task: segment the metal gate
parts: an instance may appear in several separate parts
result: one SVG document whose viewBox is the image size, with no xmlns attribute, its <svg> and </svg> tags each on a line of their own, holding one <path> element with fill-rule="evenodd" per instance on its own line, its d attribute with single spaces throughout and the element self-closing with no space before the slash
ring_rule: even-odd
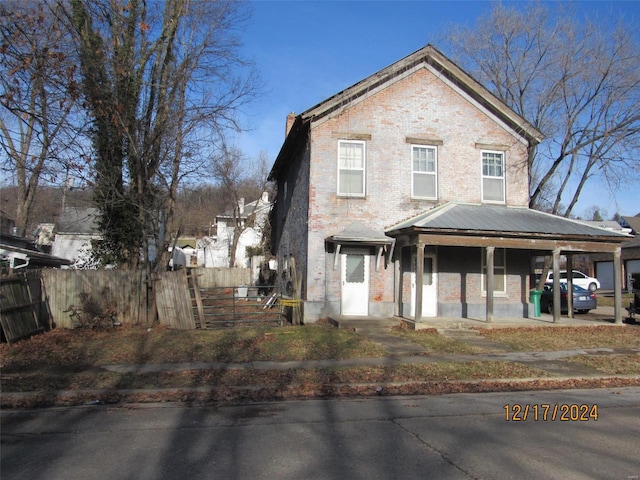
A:
<svg viewBox="0 0 640 480">
<path fill-rule="evenodd" d="M 231 327 L 242 325 L 271 325 L 275 324 L 282 325 L 283 321 L 283 307 L 278 289 L 273 286 L 250 287 L 246 286 L 236 286 L 218 287 L 206 289 L 192 288 L 192 301 L 197 328 L 207 329 Z"/>
</svg>

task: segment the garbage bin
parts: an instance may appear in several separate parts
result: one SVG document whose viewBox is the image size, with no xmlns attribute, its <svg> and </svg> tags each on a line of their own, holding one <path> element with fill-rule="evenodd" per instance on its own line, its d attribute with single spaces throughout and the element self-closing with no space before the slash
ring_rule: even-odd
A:
<svg viewBox="0 0 640 480">
<path fill-rule="evenodd" d="M 536 290 L 535 289 L 530 291 L 530 302 L 533 304 L 534 308 L 534 314 L 533 312 L 534 317 L 540 317 L 541 315 L 541 295 L 542 291 Z"/>
</svg>

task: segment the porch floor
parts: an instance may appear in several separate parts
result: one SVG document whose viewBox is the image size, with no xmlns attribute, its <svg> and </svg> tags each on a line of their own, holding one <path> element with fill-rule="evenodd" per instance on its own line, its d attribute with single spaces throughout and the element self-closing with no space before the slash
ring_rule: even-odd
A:
<svg viewBox="0 0 640 480">
<path fill-rule="evenodd" d="M 586 314 L 574 314 L 573 318 L 568 318 L 566 314 L 562 315 L 558 323 L 553 323 L 553 315 L 542 313 L 540 317 L 524 318 L 494 318 L 490 324 L 483 318 L 423 317 L 421 322 L 416 323 L 411 318 L 397 317 L 386 318 L 382 317 L 356 317 L 336 315 L 329 316 L 329 322 L 339 328 L 351 328 L 356 331 L 389 329 L 393 326 L 403 323 L 410 329 L 424 329 L 431 328 L 444 329 L 495 328 L 526 326 L 579 326 L 612 325 L 615 321 L 615 312 L 613 307 L 601 306 Z M 627 315 L 623 311 L 623 320 Z"/>
<path fill-rule="evenodd" d="M 543 314 L 537 318 L 499 318 L 488 324 L 484 319 L 456 318 L 446 318 L 440 317 L 424 318 L 422 322 L 416 323 L 409 319 L 397 317 L 347 317 L 335 315 L 329 317 L 329 322 L 336 327 L 352 329 L 358 333 L 377 343 L 383 345 L 389 355 L 393 357 L 428 356 L 427 350 L 421 346 L 399 336 L 390 334 L 390 328 L 401 325 L 411 329 L 420 329 L 435 328 L 446 337 L 474 345 L 499 351 L 506 346 L 494 343 L 479 335 L 478 328 L 495 328 L 545 326 L 549 327 L 568 326 L 591 326 L 614 325 L 614 307 L 600 307 L 588 314 L 576 315 L 572 318 L 563 316 L 558 323 L 553 323 L 553 315 Z"/>
</svg>

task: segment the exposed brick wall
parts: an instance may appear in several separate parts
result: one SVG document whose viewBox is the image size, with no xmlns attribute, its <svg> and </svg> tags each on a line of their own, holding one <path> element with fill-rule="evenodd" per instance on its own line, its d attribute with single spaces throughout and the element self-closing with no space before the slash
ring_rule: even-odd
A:
<svg viewBox="0 0 640 480">
<path fill-rule="evenodd" d="M 526 207 L 528 200 L 527 176 L 520 168 L 526 157 L 526 148 L 518 139 L 452 88 L 444 84 L 425 68 L 392 85 L 335 116 L 312 127 L 309 205 L 309 242 L 310 256 L 318 254 L 317 261 L 310 258 L 307 295 L 310 300 L 321 300 L 327 294 L 331 297 L 340 295 L 340 269 L 326 271 L 326 282 L 322 273 L 325 263 L 319 254 L 324 251 L 324 239 L 341 231 L 352 222 L 357 221 L 382 231 L 400 221 L 447 201 L 481 203 L 481 151 L 475 144 L 511 145 L 506 152 L 507 172 L 507 204 Z M 337 147 L 341 134 L 366 134 L 372 137 L 366 143 L 366 195 L 365 199 L 337 197 Z M 407 137 L 439 139 L 442 143 L 438 148 L 438 202 L 411 199 L 411 145 L 405 141 Z M 372 264 L 371 274 L 370 301 L 393 302 L 393 267 L 375 272 Z"/>
<path fill-rule="evenodd" d="M 290 162 L 290 168 L 278 180 L 276 201 L 274 211 L 272 228 L 276 229 L 278 238 L 275 252 L 278 262 L 278 285 L 285 291 L 287 283 L 292 280 L 290 273 L 290 268 L 286 271 L 282 270 L 284 265 L 291 265 L 291 258 L 295 259 L 296 274 L 302 279 L 302 289 L 301 296 L 305 299 L 307 286 L 306 275 L 308 249 L 307 224 L 308 213 L 309 169 L 309 149 L 306 147 L 299 151 L 297 160 Z"/>
<path fill-rule="evenodd" d="M 477 144 L 505 146 L 506 176 L 506 204 L 527 207 L 529 199 L 526 168 L 527 148 L 520 138 L 427 68 L 422 68 L 379 91 L 368 94 L 339 112 L 312 123 L 309 148 L 301 160 L 304 166 L 296 173 L 297 188 L 287 202 L 287 212 L 282 227 L 290 230 L 283 234 L 278 251 L 280 262 L 285 252 L 299 252 L 298 271 L 304 273 L 305 299 L 316 304 L 339 304 L 341 284 L 339 263 L 334 270 L 332 253 L 327 252 L 325 239 L 340 232 L 353 222 L 360 222 L 381 232 L 402 220 L 449 201 L 481 203 L 481 150 Z M 337 176 L 338 140 L 359 134 L 366 135 L 366 198 L 342 198 L 337 195 Z M 411 145 L 406 138 L 438 139 L 438 199 L 434 201 L 411 199 L 412 168 L 411 161 Z M 370 282 L 370 303 L 394 304 L 394 264 L 375 270 L 375 257 L 371 257 Z M 439 286 L 440 302 L 460 302 L 460 278 L 449 278 L 447 273 L 440 273 Z M 481 301 L 478 270 L 469 272 L 466 278 L 466 296 Z M 403 283 L 403 297 L 407 299 L 410 283 L 405 279 Z M 518 296 L 508 301 L 521 301 L 522 288 L 513 286 Z M 440 252 L 438 262 L 441 271 L 447 262 Z M 470 264 L 479 269 L 480 253 Z M 452 257 L 460 259 L 459 248 Z"/>
</svg>

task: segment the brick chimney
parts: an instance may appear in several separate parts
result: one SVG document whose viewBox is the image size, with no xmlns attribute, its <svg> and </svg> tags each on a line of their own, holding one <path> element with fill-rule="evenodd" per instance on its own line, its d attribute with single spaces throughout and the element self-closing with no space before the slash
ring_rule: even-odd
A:
<svg viewBox="0 0 640 480">
<path fill-rule="evenodd" d="M 286 137 L 290 131 L 294 123 L 296 118 L 296 113 L 292 112 L 287 115 L 286 124 L 286 126 L 285 139 Z"/>
</svg>

